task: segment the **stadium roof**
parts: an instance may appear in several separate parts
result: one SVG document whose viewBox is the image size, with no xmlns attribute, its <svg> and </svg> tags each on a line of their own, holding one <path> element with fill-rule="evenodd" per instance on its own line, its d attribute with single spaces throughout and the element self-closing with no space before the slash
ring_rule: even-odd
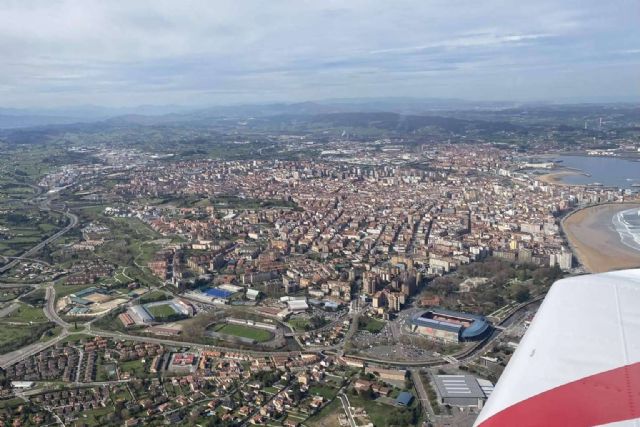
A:
<svg viewBox="0 0 640 427">
<path fill-rule="evenodd" d="M 434 328 L 451 332 L 458 332 L 463 339 L 467 339 L 477 337 L 486 331 L 490 326 L 486 319 L 482 316 L 468 313 L 454 311 L 438 308 L 432 308 L 424 311 L 422 314 L 411 319 L 411 323 L 417 326 L 421 326 Z M 444 320 L 437 320 L 424 317 L 428 313 L 440 315 L 459 318 L 473 322 L 467 327 L 463 327 L 462 325 Z"/>
<path fill-rule="evenodd" d="M 459 332 L 463 325 L 458 325 L 448 322 L 441 321 L 420 317 L 419 316 L 411 319 L 411 323 L 417 326 L 421 326 L 434 328 L 448 331 L 453 332 Z"/>
<path fill-rule="evenodd" d="M 483 318 L 474 321 L 470 326 L 463 329 L 462 334 L 462 338 L 472 338 L 482 334 L 489 328 L 489 323 Z"/>
<path fill-rule="evenodd" d="M 149 313 L 143 306 L 139 305 L 136 305 L 129 308 L 130 313 L 134 315 L 134 317 L 137 317 L 136 321 L 137 320 L 143 323 L 147 323 L 152 321 L 154 319 L 153 318 Z"/>
<path fill-rule="evenodd" d="M 437 308 L 430 308 L 424 312 L 431 312 L 435 314 L 439 314 L 447 316 L 456 317 L 464 319 L 473 320 L 485 320 L 483 316 L 469 313 L 450 310 L 445 309 L 435 307 Z"/>
</svg>

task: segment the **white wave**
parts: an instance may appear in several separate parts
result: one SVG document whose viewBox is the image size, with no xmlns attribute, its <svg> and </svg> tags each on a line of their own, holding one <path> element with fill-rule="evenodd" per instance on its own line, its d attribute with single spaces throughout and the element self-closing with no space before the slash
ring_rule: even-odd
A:
<svg viewBox="0 0 640 427">
<path fill-rule="evenodd" d="M 613 217 L 612 220 L 614 228 L 619 235 L 622 243 L 626 246 L 640 252 L 640 209 L 630 209 L 616 213 Z"/>
</svg>

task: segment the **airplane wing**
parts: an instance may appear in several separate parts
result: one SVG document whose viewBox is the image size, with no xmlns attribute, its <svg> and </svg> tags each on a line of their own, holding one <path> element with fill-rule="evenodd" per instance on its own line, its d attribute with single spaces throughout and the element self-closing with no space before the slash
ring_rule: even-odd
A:
<svg viewBox="0 0 640 427">
<path fill-rule="evenodd" d="M 640 269 L 636 269 L 567 278 L 554 283 L 475 423 L 478 427 L 577 426 L 614 425 L 640 427 Z"/>
</svg>

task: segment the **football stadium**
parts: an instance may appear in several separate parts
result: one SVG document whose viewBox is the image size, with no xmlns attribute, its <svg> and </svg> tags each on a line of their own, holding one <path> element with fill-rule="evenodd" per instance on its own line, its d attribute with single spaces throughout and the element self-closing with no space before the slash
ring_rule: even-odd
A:
<svg viewBox="0 0 640 427">
<path fill-rule="evenodd" d="M 411 330 L 425 336 L 441 341 L 455 343 L 466 341 L 480 340 L 490 333 L 491 327 L 489 322 L 482 316 L 459 312 L 436 308 L 432 308 L 421 313 L 411 319 Z"/>
</svg>

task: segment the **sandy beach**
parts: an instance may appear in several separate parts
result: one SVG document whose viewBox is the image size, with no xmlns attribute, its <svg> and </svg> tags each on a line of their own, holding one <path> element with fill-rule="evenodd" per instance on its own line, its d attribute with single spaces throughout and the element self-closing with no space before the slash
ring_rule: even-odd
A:
<svg viewBox="0 0 640 427">
<path fill-rule="evenodd" d="M 582 175 L 587 176 L 589 175 L 581 171 L 567 170 L 562 171 L 554 172 L 542 175 L 537 178 L 544 183 L 550 184 L 554 184 L 571 185 L 569 184 L 562 183 L 562 178 L 566 176 L 575 175 Z"/>
<path fill-rule="evenodd" d="M 563 229 L 570 243 L 575 254 L 581 263 L 589 272 L 596 273 L 626 268 L 640 267 L 640 251 L 636 251 L 622 243 L 619 235 L 613 227 L 612 218 L 614 214 L 623 210 L 640 207 L 640 203 L 607 204 L 590 207 L 577 211 L 563 220 Z"/>
</svg>

